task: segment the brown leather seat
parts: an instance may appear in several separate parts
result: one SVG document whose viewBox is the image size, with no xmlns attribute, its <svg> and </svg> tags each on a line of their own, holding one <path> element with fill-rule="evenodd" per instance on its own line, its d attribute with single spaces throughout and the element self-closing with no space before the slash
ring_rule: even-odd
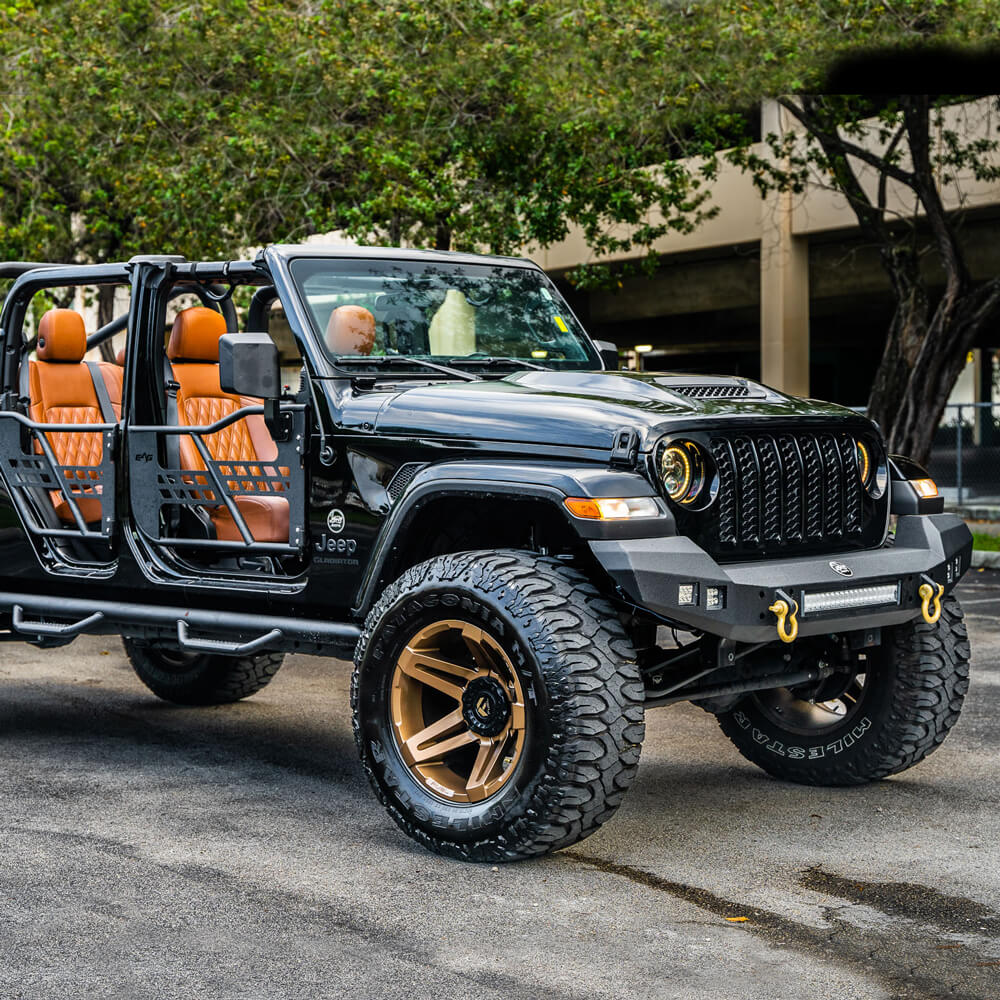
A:
<svg viewBox="0 0 1000 1000">
<path fill-rule="evenodd" d="M 260 400 L 222 392 L 219 375 L 219 339 L 227 332 L 224 318 L 218 313 L 203 306 L 181 311 L 174 321 L 167 348 L 174 378 L 178 384 L 177 405 L 179 425 L 208 425 L 244 407 L 260 405 Z M 236 504 L 255 540 L 261 542 L 289 542 L 289 507 L 286 499 L 267 492 L 268 483 L 242 477 L 260 475 L 260 464 L 275 461 L 279 452 L 260 414 L 246 417 L 203 439 L 213 460 L 234 462 L 232 471 L 222 468 L 223 474 L 237 476 L 245 488 L 259 492 L 235 497 Z M 242 537 L 228 509 L 207 491 L 206 503 L 219 540 L 241 541 Z M 180 438 L 181 468 L 188 470 L 205 470 L 205 465 L 192 439 L 186 436 Z"/>
<path fill-rule="evenodd" d="M 40 318 L 36 355 L 38 360 L 29 362 L 30 418 L 41 423 L 104 424 L 90 368 L 83 360 L 86 350 L 86 335 L 83 318 L 71 309 L 51 309 Z M 96 466 L 101 462 L 103 450 L 102 432 L 50 432 L 47 437 L 59 465 Z M 100 486 L 85 486 L 86 480 L 96 478 L 96 474 L 79 470 L 71 476 L 74 482 L 74 497 L 86 522 L 93 522 L 101 519 Z M 122 369 L 103 361 L 99 365 L 116 421 L 121 415 Z M 50 496 L 59 519 L 70 524 L 74 520 L 68 503 L 59 492 L 51 492 Z"/>
<path fill-rule="evenodd" d="M 375 318 L 371 311 L 361 306 L 353 305 L 343 305 L 333 310 L 328 321 L 325 336 L 327 347 L 333 355 L 371 355 L 375 342 Z"/>
</svg>

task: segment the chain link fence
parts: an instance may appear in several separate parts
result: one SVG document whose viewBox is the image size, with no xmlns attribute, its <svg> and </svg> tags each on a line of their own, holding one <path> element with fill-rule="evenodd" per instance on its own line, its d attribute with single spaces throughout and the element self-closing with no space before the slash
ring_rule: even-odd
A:
<svg viewBox="0 0 1000 1000">
<path fill-rule="evenodd" d="M 948 504 L 956 506 L 1000 506 L 1000 403 L 949 404 L 934 439 L 929 470 Z"/>
</svg>

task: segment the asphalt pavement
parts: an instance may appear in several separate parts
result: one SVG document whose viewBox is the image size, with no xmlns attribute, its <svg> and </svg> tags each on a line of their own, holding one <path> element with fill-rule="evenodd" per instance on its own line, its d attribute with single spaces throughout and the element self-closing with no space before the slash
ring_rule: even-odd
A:
<svg viewBox="0 0 1000 1000">
<path fill-rule="evenodd" d="M 943 747 L 923 764 L 893 779 L 862 789 L 809 789 L 775 781 L 745 762 L 719 731 L 713 717 L 689 705 L 650 711 L 640 773 L 621 811 L 603 830 L 569 851 L 538 861 L 496 867 L 452 862 L 427 853 L 400 834 L 371 795 L 355 754 L 348 708 L 349 666 L 341 662 L 292 655 L 269 687 L 245 703 L 209 709 L 185 709 L 159 702 L 133 676 L 117 639 L 85 638 L 62 650 L 41 651 L 14 643 L 0 648 L 0 805 L 0 998 L 428 998 L 707 998 L 781 1000 L 1000 997 L 1000 715 L 1000 573 L 972 573 L 961 587 L 973 643 L 973 682 L 962 719 Z"/>
</svg>

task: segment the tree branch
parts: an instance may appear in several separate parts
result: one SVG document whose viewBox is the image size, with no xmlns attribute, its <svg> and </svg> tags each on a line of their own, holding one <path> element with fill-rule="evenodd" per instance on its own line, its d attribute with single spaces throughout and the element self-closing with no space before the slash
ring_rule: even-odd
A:
<svg viewBox="0 0 1000 1000">
<path fill-rule="evenodd" d="M 911 156 L 914 166 L 914 188 L 922 205 L 941 256 L 947 284 L 946 295 L 956 298 L 968 284 L 970 279 L 961 250 L 958 245 L 935 181 L 933 168 L 930 157 L 930 98 L 926 96 L 906 96 L 902 102 Z"/>
<path fill-rule="evenodd" d="M 830 164 L 837 186 L 847 198 L 858 219 L 859 225 L 866 238 L 884 245 L 891 243 L 891 235 L 882 215 L 866 195 L 848 158 L 845 143 L 838 134 L 828 132 L 818 126 L 813 108 L 813 99 L 806 97 L 803 109 L 795 108 L 795 115 L 816 139 Z"/>
<path fill-rule="evenodd" d="M 887 163 L 888 149 L 885 156 L 881 156 L 839 135 L 835 129 L 831 131 L 822 127 L 817 116 L 808 114 L 787 98 L 779 98 L 778 103 L 787 110 L 823 145 L 824 140 L 834 142 L 848 154 L 877 169 L 903 184 L 912 187 L 914 183 L 914 175 L 895 164 Z"/>
<path fill-rule="evenodd" d="M 886 203 L 888 171 L 883 167 L 880 171 L 879 186 L 878 190 L 877 203 L 879 211 L 883 213 L 886 211 Z M 890 158 L 899 142 L 905 133 L 906 129 L 904 121 L 896 132 L 885 151 L 884 156 L 884 161 L 887 166 Z"/>
</svg>

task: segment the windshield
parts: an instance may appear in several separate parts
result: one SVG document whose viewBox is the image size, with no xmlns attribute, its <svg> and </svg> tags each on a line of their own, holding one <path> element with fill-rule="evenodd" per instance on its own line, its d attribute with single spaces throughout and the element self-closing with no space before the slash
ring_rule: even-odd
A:
<svg viewBox="0 0 1000 1000">
<path fill-rule="evenodd" d="M 476 372 L 488 367 L 541 367 L 571 370 L 593 370 L 601 367 L 597 354 L 559 294 L 542 273 L 534 269 L 503 265 L 357 259 L 301 258 L 291 262 L 290 272 L 326 353 L 334 363 L 350 361 L 354 371 L 363 358 L 411 358 L 424 360 Z"/>
</svg>

